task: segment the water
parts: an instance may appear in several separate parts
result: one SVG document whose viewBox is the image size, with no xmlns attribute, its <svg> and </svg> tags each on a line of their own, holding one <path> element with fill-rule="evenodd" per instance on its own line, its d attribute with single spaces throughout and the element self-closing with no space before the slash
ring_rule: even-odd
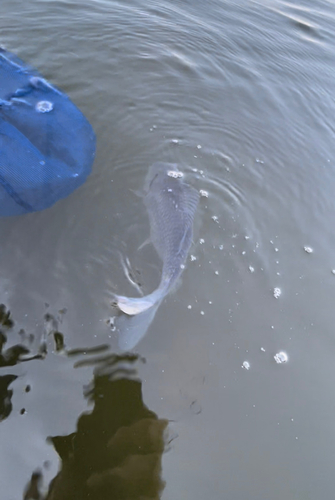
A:
<svg viewBox="0 0 335 500">
<path fill-rule="evenodd" d="M 323 0 L 211 2 L 146 1 L 32 1 L 2 0 L 1 42 L 66 92 L 91 122 L 97 135 L 97 156 L 92 175 L 83 187 L 45 212 L 0 221 L 0 246 L 1 300 L 11 311 L 15 324 L 6 334 L 1 370 L 0 475 L 1 488 L 7 500 L 21 499 L 33 474 L 30 487 L 47 492 L 51 480 L 57 476 L 48 498 L 120 498 L 122 485 L 108 482 L 106 475 L 131 477 L 134 498 L 209 498 L 263 500 L 332 498 L 334 494 L 334 354 L 333 329 L 335 173 L 334 116 L 334 4 Z M 160 278 L 160 261 L 150 245 L 138 250 L 150 232 L 146 209 L 132 192 L 142 186 L 148 167 L 157 160 L 181 164 L 196 187 L 209 195 L 201 197 L 195 223 L 194 243 L 178 289 L 164 301 L 137 352 L 147 361 L 116 359 L 117 334 L 106 321 L 114 315 L 110 307 L 112 293 L 135 292 L 124 271 L 120 254 L 129 261 L 145 293 L 155 288 Z M 145 445 L 150 441 L 141 420 L 150 412 L 155 458 L 143 473 L 139 463 L 149 464 L 150 458 L 137 461 L 138 442 L 127 448 L 130 439 L 119 430 L 128 425 L 132 400 L 139 403 L 132 420 Z M 130 370 L 136 369 L 143 393 L 126 389 Z M 44 314 L 56 318 L 44 341 Z M 113 392 L 115 368 L 126 385 Z M 144 486 L 152 490 L 140 493 L 135 474 L 142 474 Z M 19 351 L 27 357 L 37 354 L 37 359 L 16 364 Z M 86 387 L 95 387 L 100 396 L 90 402 Z M 276 364 L 274 355 L 286 352 L 288 362 Z M 126 456 L 133 456 L 128 470 L 119 465 Z M 85 430 L 83 414 L 94 410 Z M 169 438 L 162 434 L 169 419 Z M 169 450 L 162 455 L 163 437 Z M 282 291 L 276 300 L 273 289 Z"/>
</svg>

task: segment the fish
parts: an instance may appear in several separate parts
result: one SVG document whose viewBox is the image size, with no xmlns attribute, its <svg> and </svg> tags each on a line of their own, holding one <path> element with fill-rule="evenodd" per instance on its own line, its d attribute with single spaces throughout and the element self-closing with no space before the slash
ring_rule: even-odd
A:
<svg viewBox="0 0 335 500">
<path fill-rule="evenodd" d="M 200 196 L 198 191 L 184 180 L 184 176 L 176 164 L 161 162 L 156 162 L 149 169 L 144 185 L 144 195 L 143 200 L 148 212 L 150 227 L 150 240 L 162 261 L 162 273 L 159 285 L 153 292 L 141 297 L 130 297 L 119 295 L 114 296 L 116 306 L 125 314 L 131 316 L 138 315 L 151 308 L 155 309 L 174 286 L 184 269 L 187 256 L 193 240 L 193 223 Z"/>
</svg>

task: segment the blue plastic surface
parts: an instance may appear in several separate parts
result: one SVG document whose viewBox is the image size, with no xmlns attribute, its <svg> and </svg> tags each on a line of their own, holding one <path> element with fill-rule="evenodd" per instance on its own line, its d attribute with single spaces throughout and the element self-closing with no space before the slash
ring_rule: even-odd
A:
<svg viewBox="0 0 335 500">
<path fill-rule="evenodd" d="M 84 182 L 91 171 L 95 153 L 95 137 L 92 127 L 84 116 L 65 94 L 53 86 L 34 70 L 14 55 L 0 48 L 0 216 L 18 215 L 48 208 L 60 199 L 66 197 Z"/>
</svg>

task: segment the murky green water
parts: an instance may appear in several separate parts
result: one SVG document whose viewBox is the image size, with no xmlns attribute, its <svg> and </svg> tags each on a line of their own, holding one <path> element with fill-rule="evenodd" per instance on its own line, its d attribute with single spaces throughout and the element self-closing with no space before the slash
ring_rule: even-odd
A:
<svg viewBox="0 0 335 500">
<path fill-rule="evenodd" d="M 3 327 L 0 388 L 0 480 L 2 500 L 31 499 L 189 499 L 312 500 L 333 498 L 335 491 L 334 307 L 335 269 L 333 220 L 335 215 L 334 68 L 334 34 L 335 6 L 329 1 L 269 2 L 94 1 L 2 0 L 0 43 L 36 68 L 53 83 L 63 89 L 89 119 L 97 135 L 97 155 L 92 175 L 83 187 L 47 211 L 0 221 L 0 301 L 10 309 L 14 324 L 11 329 L 5 311 L 1 312 Z M 144 292 L 151 291 L 160 279 L 160 262 L 151 246 L 138 250 L 150 231 L 145 207 L 132 191 L 141 188 L 149 165 L 160 160 L 178 163 L 196 188 L 205 192 L 196 216 L 194 242 L 179 288 L 163 302 L 145 338 L 137 347 L 138 359 L 118 357 L 117 333 L 106 322 L 114 313 L 109 304 L 113 293 L 135 293 L 121 266 L 121 253 L 139 273 Z M 289 362 L 278 364 L 273 357 L 283 350 Z"/>
</svg>

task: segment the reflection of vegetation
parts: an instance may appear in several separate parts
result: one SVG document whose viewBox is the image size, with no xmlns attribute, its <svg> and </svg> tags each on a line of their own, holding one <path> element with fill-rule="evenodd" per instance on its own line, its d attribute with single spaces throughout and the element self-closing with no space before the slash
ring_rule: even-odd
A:
<svg viewBox="0 0 335 500">
<path fill-rule="evenodd" d="M 18 377 L 15 375 L 8 374 L 0 377 L 0 421 L 1 421 L 8 417 L 12 410 L 12 406 L 11 399 L 13 392 L 12 390 L 8 388 L 11 383 Z"/>
<path fill-rule="evenodd" d="M 43 359 L 46 353 L 44 344 L 42 342 L 38 353 L 34 355 L 28 356 L 31 350 L 22 343 L 16 344 L 4 350 L 4 347 L 7 342 L 8 332 L 13 329 L 14 323 L 11 317 L 9 309 L 8 311 L 5 305 L 0 304 L 0 367 L 13 366 L 20 362 L 27 361 L 34 359 Z M 32 340 L 32 336 L 26 335 L 24 330 L 20 330 L 19 333 L 23 342 Z"/>
<path fill-rule="evenodd" d="M 32 475 L 30 482 L 26 490 L 24 495 L 23 500 L 43 500 L 42 494 L 40 492 L 40 487 L 42 480 L 42 475 L 40 471 L 35 471 Z"/>
<path fill-rule="evenodd" d="M 8 339 L 9 331 L 13 329 L 14 323 L 9 312 L 4 304 L 0 304 L 0 368 L 4 367 L 13 366 L 20 362 L 30 359 L 35 359 L 42 356 L 40 354 L 29 358 L 27 357 L 30 351 L 26 346 L 21 343 L 12 346 L 6 349 L 4 349 Z M 11 398 L 13 393 L 13 389 L 9 389 L 9 385 L 18 377 L 13 374 L 8 374 L 0 376 L 0 421 L 4 420 L 10 415 L 12 408 Z M 25 335 L 23 331 L 19 331 L 20 334 L 23 340 Z"/>
<path fill-rule="evenodd" d="M 108 346 L 101 346 L 91 349 L 66 349 L 62 335 L 58 330 L 58 322 L 50 315 L 46 315 L 45 328 L 46 335 L 53 335 L 57 351 L 72 357 L 88 352 L 97 356 L 76 362 L 75 367 L 95 365 L 93 380 L 89 387 L 85 388 L 84 395 L 94 406 L 91 413 L 84 413 L 79 417 L 76 432 L 66 436 L 56 436 L 49 438 L 61 460 L 61 467 L 59 473 L 51 482 L 46 496 L 41 495 L 40 486 L 42 477 L 40 471 L 34 472 L 25 491 L 24 500 L 108 500 L 158 500 L 165 483 L 161 480 L 161 460 L 165 445 L 165 431 L 169 421 L 161 419 L 144 405 L 142 397 L 142 386 L 134 366 L 140 357 L 134 354 L 119 356 L 112 354 L 104 354 Z"/>
<path fill-rule="evenodd" d="M 6 307 L 0 304 L 0 367 L 12 366 L 20 362 L 35 359 L 44 359 L 47 353 L 47 337 L 52 336 L 55 343 L 55 350 L 70 357 L 92 354 L 76 362 L 75 367 L 95 365 L 93 381 L 85 390 L 84 394 L 88 401 L 94 405 L 91 413 L 84 413 L 79 417 L 76 432 L 66 436 L 54 436 L 49 439 L 60 457 L 61 465 L 60 471 L 50 484 L 47 494 L 41 493 L 42 472 L 34 471 L 23 495 L 23 500 L 159 500 L 164 484 L 161 478 L 161 460 L 165 445 L 165 433 L 168 423 L 166 419 L 161 419 L 144 405 L 142 397 L 142 383 L 137 377 L 135 366 L 140 356 L 133 354 L 118 355 L 106 353 L 110 346 L 104 345 L 88 349 L 66 349 L 63 336 L 58 329 L 59 321 L 49 314 L 45 315 L 44 333 L 41 338 L 39 352 L 33 356 L 24 344 L 33 340 L 32 336 L 26 335 L 22 329 L 19 333 L 21 342 L 6 349 L 7 337 L 14 324 Z M 8 387 L 18 376 L 11 374 L 0 375 L 0 421 L 8 417 L 12 409 L 11 399 L 13 391 Z M 27 385 L 26 392 L 31 389 Z"/>
<path fill-rule="evenodd" d="M 130 364 L 136 360 L 135 356 L 113 356 L 96 370 L 92 384 L 86 391 L 86 396 L 90 402 L 94 403 L 94 410 L 89 414 L 84 414 L 79 417 L 76 433 L 66 436 L 57 436 L 50 439 L 62 461 L 61 470 L 51 483 L 47 496 L 47 500 L 78 500 L 89 499 L 100 500 L 135 499 L 148 500 L 159 499 L 164 484 L 161 479 L 161 457 L 164 450 L 164 432 L 167 426 L 167 420 L 160 419 L 144 405 L 142 398 L 141 382 L 125 375 L 128 365 L 130 372 Z"/>
</svg>

